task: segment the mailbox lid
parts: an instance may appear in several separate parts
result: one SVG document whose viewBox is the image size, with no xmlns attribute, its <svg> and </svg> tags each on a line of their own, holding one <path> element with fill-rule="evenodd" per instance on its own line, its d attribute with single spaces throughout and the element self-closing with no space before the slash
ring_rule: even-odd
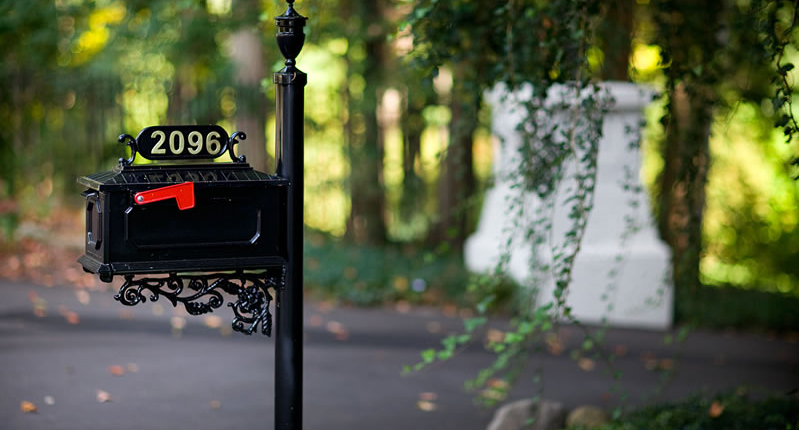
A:
<svg viewBox="0 0 799 430">
<path fill-rule="evenodd" d="M 152 187 L 187 182 L 192 182 L 200 188 L 220 186 L 252 186 L 262 185 L 273 186 L 288 185 L 288 180 L 275 175 L 271 175 L 257 171 L 246 163 L 206 163 L 204 164 L 186 164 L 180 165 L 158 164 L 127 166 L 122 167 L 116 166 L 113 170 L 80 177 L 77 181 L 83 186 L 103 192 L 125 190 L 140 190 L 147 189 Z"/>
</svg>

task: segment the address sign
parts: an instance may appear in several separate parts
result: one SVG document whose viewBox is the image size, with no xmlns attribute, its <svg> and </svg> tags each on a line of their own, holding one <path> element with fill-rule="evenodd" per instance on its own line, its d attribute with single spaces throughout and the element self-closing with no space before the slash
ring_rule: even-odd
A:
<svg viewBox="0 0 799 430">
<path fill-rule="evenodd" d="M 222 127 L 215 125 L 179 125 L 175 126 L 153 126 L 143 129 L 136 138 L 138 152 L 145 158 L 152 160 L 169 159 L 213 159 L 222 155 L 228 148 L 229 137 Z"/>
</svg>

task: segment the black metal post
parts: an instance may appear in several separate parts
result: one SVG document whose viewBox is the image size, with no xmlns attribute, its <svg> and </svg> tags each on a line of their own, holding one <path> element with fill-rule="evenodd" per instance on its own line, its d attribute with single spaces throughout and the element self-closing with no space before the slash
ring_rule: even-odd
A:
<svg viewBox="0 0 799 430">
<path fill-rule="evenodd" d="M 287 203 L 287 251 L 288 269 L 285 287 L 277 293 L 276 312 L 275 430 L 298 430 L 302 429 L 303 313 L 303 171 L 304 87 L 307 81 L 307 75 L 295 67 L 295 60 L 302 48 L 305 37 L 303 31 L 306 19 L 293 9 L 293 0 L 287 0 L 288 8 L 283 14 L 275 18 L 278 27 L 277 42 L 282 54 L 286 59 L 284 68 L 274 74 L 273 80 L 276 85 L 276 174 L 289 180 Z"/>
</svg>

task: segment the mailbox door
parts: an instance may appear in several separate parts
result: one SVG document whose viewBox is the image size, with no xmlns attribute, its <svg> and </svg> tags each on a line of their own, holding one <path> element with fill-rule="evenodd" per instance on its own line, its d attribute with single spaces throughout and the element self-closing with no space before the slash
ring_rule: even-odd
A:
<svg viewBox="0 0 799 430">
<path fill-rule="evenodd" d="M 133 200 L 133 194 L 139 190 L 121 191 L 114 194 L 111 211 L 119 216 L 112 223 L 110 230 L 110 262 L 140 262 L 153 261 L 227 259 L 241 257 L 268 256 L 285 256 L 285 198 L 285 187 L 262 187 L 244 186 L 234 187 L 219 185 L 195 188 L 195 208 L 179 211 L 174 200 L 166 200 L 138 206 Z"/>
</svg>

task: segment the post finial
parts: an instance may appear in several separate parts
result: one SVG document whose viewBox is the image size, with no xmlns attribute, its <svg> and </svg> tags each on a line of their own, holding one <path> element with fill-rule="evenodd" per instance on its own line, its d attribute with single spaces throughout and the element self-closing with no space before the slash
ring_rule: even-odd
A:
<svg viewBox="0 0 799 430">
<path fill-rule="evenodd" d="M 287 10 L 282 14 L 274 19 L 278 27 L 277 42 L 282 55 L 287 59 L 285 63 L 287 67 L 293 67 L 295 63 L 295 59 L 299 54 L 303 46 L 305 38 L 303 28 L 306 24 L 307 18 L 297 13 L 293 6 L 294 0 L 287 0 L 288 6 Z"/>
</svg>

